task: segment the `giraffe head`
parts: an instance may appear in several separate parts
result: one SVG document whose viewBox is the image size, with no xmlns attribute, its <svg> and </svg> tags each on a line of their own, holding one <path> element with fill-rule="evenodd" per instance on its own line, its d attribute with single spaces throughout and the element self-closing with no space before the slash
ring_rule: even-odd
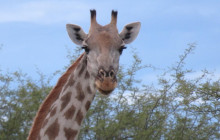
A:
<svg viewBox="0 0 220 140">
<path fill-rule="evenodd" d="M 91 9 L 91 24 L 90 29 L 87 35 L 80 26 L 72 24 L 66 24 L 68 34 L 71 40 L 76 44 L 81 46 L 85 50 L 85 54 L 87 58 L 87 69 L 90 75 L 95 78 L 95 85 L 101 94 L 107 95 L 111 93 L 115 89 L 117 85 L 117 79 L 116 77 L 119 66 L 119 58 L 122 53 L 123 49 L 126 49 L 125 45 L 131 43 L 137 36 L 139 32 L 140 26 L 140 22 L 136 22 L 132 23 L 126 25 L 119 34 L 116 26 L 117 20 L 117 11 L 112 11 L 111 19 L 110 23 L 104 26 L 99 25 L 96 20 L 96 11 Z"/>
</svg>

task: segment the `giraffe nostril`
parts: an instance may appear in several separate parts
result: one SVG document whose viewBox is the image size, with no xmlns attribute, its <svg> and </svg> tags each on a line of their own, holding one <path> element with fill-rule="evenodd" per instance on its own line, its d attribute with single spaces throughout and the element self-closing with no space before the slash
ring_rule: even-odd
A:
<svg viewBox="0 0 220 140">
<path fill-rule="evenodd" d="M 105 77 L 105 75 L 106 75 L 104 70 L 102 69 L 99 70 L 99 74 L 101 77 Z"/>
<path fill-rule="evenodd" d="M 113 78 L 114 78 L 115 74 L 115 73 L 112 69 L 110 72 L 110 77 Z"/>
</svg>

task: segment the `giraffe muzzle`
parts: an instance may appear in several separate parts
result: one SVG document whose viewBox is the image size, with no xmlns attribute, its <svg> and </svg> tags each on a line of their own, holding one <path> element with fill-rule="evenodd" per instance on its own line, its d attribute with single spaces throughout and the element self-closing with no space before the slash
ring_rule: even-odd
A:
<svg viewBox="0 0 220 140">
<path fill-rule="evenodd" d="M 97 89 L 98 89 L 101 94 L 108 95 L 116 88 L 117 84 L 117 80 L 115 72 L 113 69 L 109 70 L 110 71 L 105 71 L 105 70 L 101 68 L 100 70 L 99 68 L 98 74 L 96 78 L 95 84 Z"/>
</svg>

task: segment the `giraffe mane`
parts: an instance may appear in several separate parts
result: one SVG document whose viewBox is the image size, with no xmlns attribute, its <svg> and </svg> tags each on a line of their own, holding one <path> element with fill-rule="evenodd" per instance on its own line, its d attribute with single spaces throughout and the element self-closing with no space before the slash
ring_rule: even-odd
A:
<svg viewBox="0 0 220 140">
<path fill-rule="evenodd" d="M 78 64 L 84 55 L 84 52 L 68 69 L 59 79 L 56 85 L 51 91 L 44 101 L 43 102 L 38 111 L 33 123 L 33 125 L 29 134 L 28 139 L 29 140 L 33 140 L 37 139 L 38 136 L 44 120 L 45 120 L 47 114 L 52 104 L 59 96 L 67 80 L 70 75 L 75 69 Z"/>
</svg>

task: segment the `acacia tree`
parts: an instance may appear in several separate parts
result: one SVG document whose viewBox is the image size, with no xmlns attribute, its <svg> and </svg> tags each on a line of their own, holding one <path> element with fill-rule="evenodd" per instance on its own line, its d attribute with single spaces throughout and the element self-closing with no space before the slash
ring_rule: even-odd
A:
<svg viewBox="0 0 220 140">
<path fill-rule="evenodd" d="M 26 139 L 27 136 L 34 117 L 39 106 L 42 102 L 45 97 L 49 92 L 51 88 L 45 81 L 44 77 L 41 77 L 39 81 L 35 81 L 28 77 L 20 71 L 18 72 L 4 74 L 0 74 L 0 95 L 1 93 L 0 100 L 0 139 L 3 140 L 22 140 Z"/>
<path fill-rule="evenodd" d="M 80 134 L 79 139 L 84 140 L 123 140 L 172 139 L 177 140 L 194 139 L 220 139 L 220 79 L 214 81 L 207 70 L 203 71 L 201 75 L 193 78 L 188 77 L 193 71 L 185 68 L 185 60 L 195 47 L 192 43 L 181 56 L 176 64 L 170 68 L 164 70 L 158 79 L 158 83 L 154 85 L 145 85 L 141 86 L 141 81 L 136 78 L 135 74 L 140 70 L 146 69 L 155 67 L 149 66 L 143 66 L 141 60 L 136 53 L 133 53 L 133 61 L 129 67 L 125 67 L 121 66 L 118 73 L 118 88 L 108 97 L 97 94 L 85 119 Z M 18 72 L 4 74 L 0 72 L 0 140 L 22 140 L 26 139 L 29 130 L 36 112 L 40 104 L 51 89 L 51 78 L 46 78 L 41 72 L 39 80 L 34 80 L 20 71 Z M 73 54 L 70 50 L 68 57 L 71 61 L 77 58 L 75 54 L 80 54 L 78 47 Z"/>
</svg>

